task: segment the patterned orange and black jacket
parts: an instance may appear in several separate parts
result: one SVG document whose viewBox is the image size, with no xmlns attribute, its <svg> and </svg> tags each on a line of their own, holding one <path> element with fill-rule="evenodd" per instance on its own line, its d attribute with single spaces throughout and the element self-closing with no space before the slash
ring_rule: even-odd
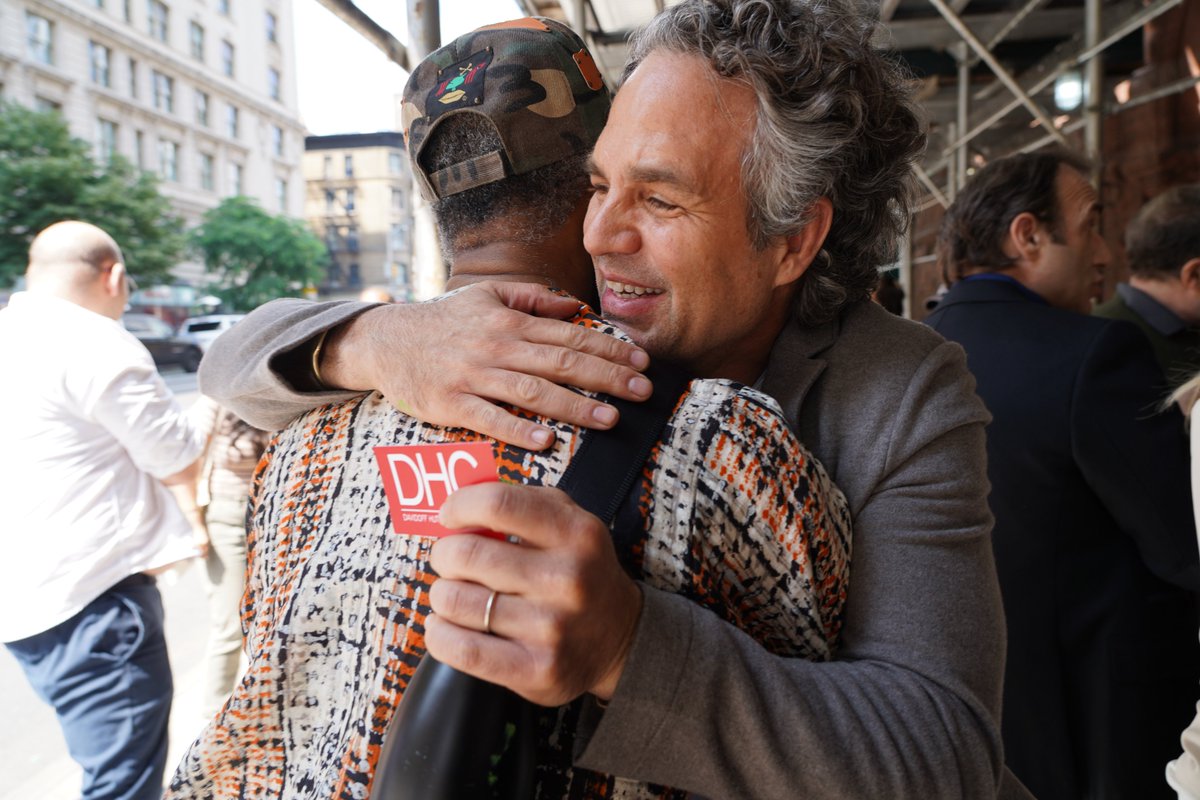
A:
<svg viewBox="0 0 1200 800">
<path fill-rule="evenodd" d="M 259 468 L 250 520 L 248 566 L 243 618 L 248 670 L 225 707 L 186 752 L 165 798 L 365 798 L 389 721 L 424 651 L 423 621 L 429 610 L 429 539 L 394 534 L 373 447 L 484 439 L 474 432 L 429 426 L 399 412 L 377 392 L 342 404 L 321 407 L 295 420 L 269 447 Z M 851 523 L 846 502 L 823 468 L 790 432 L 774 400 L 750 388 L 721 379 L 692 381 L 648 460 L 635 495 L 645 521 L 640 537 L 620 555 L 629 571 L 649 585 L 686 596 L 750 634 L 772 653 L 815 660 L 830 659 L 837 646 L 849 576 Z M 573 768 L 570 762 L 578 703 L 546 711 L 538 772 L 540 798 L 669 798 L 686 796 L 675 790 Z M 556 443 L 550 451 L 535 453 L 496 443 L 502 478 L 552 486 L 561 476 L 586 432 L 547 421 L 556 428 Z M 584 307 L 573 322 L 625 337 Z"/>
</svg>

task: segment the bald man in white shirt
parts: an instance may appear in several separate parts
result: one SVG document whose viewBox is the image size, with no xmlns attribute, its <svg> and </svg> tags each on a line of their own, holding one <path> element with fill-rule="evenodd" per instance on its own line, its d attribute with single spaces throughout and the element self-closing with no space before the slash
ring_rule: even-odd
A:
<svg viewBox="0 0 1200 800">
<path fill-rule="evenodd" d="M 20 377 L 0 398 L 0 417 L 6 421 L 0 441 L 0 568 L 0 639 L 21 665 L 37 694 L 56 710 L 71 755 L 84 770 L 82 798 L 138 800 L 160 797 L 167 745 L 167 726 L 173 689 L 164 636 L 162 602 L 151 573 L 201 552 L 196 516 L 189 520 L 166 486 L 194 487 L 194 463 L 202 450 L 203 438 L 164 384 L 144 346 L 118 323 L 131 289 L 120 248 L 107 233 L 88 223 L 67 220 L 48 227 L 32 241 L 25 291 L 15 294 L 0 315 L 0 374 Z M 195 515 L 194 500 L 182 504 Z"/>
</svg>

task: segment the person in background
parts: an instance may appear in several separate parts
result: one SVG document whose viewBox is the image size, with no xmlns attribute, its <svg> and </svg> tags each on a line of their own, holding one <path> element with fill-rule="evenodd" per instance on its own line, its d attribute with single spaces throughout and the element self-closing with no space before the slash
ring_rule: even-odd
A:
<svg viewBox="0 0 1200 800">
<path fill-rule="evenodd" d="M 119 246 L 105 231 L 82 221 L 63 221 L 42 230 L 30 245 L 26 292 L 16 293 L 0 315 L 0 372 L 20 381 L 0 393 L 0 412 L 8 422 L 0 436 L 0 600 L 0 637 L 40 697 L 55 709 L 71 756 L 82 768 L 84 800 L 148 800 L 161 797 L 173 687 L 163 630 L 163 607 L 152 573 L 203 552 L 205 533 L 195 502 L 196 464 L 204 439 L 164 384 L 144 346 L 118 323 L 132 287 Z"/>
<path fill-rule="evenodd" d="M 1174 408 L 1158 414 L 1162 376 L 1144 336 L 1132 324 L 1089 315 L 1109 253 L 1099 230 L 1099 207 L 1086 162 L 1067 151 L 1049 151 L 998 159 L 977 172 L 945 213 L 937 247 L 944 269 L 957 280 L 925 322 L 965 350 L 981 396 L 993 416 L 987 439 L 991 506 L 996 519 L 993 541 L 1009 630 L 1002 721 L 1006 761 L 1039 800 L 1080 800 L 1097 797 L 1145 800 L 1165 795 L 1161 766 L 1175 752 L 1174 735 L 1186 722 L 1186 700 L 1194 697 L 1200 671 L 1195 592 L 1200 589 L 1200 565 L 1186 473 L 1187 457 L 1182 418 Z"/>
<path fill-rule="evenodd" d="M 1131 321 L 1148 337 L 1167 384 L 1158 388 L 1165 391 L 1179 386 L 1200 369 L 1200 184 L 1171 188 L 1145 204 L 1126 228 L 1125 241 L 1131 275 L 1128 283 L 1119 284 L 1113 297 L 1096 307 L 1094 313 L 1099 317 Z"/>
<path fill-rule="evenodd" d="M 235 685 L 242 653 L 242 637 L 240 609 L 246 568 L 246 521 L 251 483 L 255 469 L 271 435 L 253 426 L 202 394 L 189 412 L 206 436 L 206 445 L 200 469 L 197 502 L 203 513 L 210 542 L 204 565 L 208 603 L 209 629 L 206 649 L 201 711 L 205 722 L 217 714 Z"/>
<path fill-rule="evenodd" d="M 1200 800 L 1200 700 L 1196 704 L 1196 715 L 1180 737 L 1182 752 L 1177 758 L 1167 764 L 1166 773 L 1167 782 L 1178 794 L 1178 800 Z M 1200 479 L 1200 424 L 1196 424 L 1196 414 L 1200 397 L 1200 371 L 1189 380 L 1177 388 L 1167 401 L 1176 404 L 1184 413 L 1188 420 L 1190 436 L 1191 467 L 1190 472 L 1194 514 L 1200 531 Z"/>
</svg>

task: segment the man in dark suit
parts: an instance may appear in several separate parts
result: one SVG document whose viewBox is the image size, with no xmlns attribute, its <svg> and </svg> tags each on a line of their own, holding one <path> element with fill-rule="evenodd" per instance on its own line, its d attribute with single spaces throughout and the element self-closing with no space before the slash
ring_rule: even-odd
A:
<svg viewBox="0 0 1200 800">
<path fill-rule="evenodd" d="M 1200 586 L 1196 537 L 1191 515 L 1186 442 L 1177 410 L 1158 413 L 1154 389 L 1163 380 L 1145 338 L 1132 324 L 1088 316 L 1109 252 L 1098 232 L 1099 206 L 1084 163 L 1066 152 L 1019 155 L 992 163 L 979 172 L 946 213 L 939 240 L 939 257 L 956 282 L 927 321 L 933 328 L 964 347 L 981 396 L 995 417 L 988 430 L 990 499 L 996 519 L 993 541 L 1010 635 L 1001 726 L 1008 765 L 1040 799 L 1172 797 L 1163 779 L 1163 764 L 1178 752 L 1178 730 L 1189 721 L 1200 671 L 1195 592 Z"/>
<path fill-rule="evenodd" d="M 1095 315 L 1134 322 L 1148 338 L 1166 378 L 1163 394 L 1185 382 L 1200 369 L 1200 185 L 1174 187 L 1144 205 L 1125 230 L 1125 241 L 1131 275 L 1128 283 L 1119 284 L 1112 298 L 1095 309 Z"/>
</svg>

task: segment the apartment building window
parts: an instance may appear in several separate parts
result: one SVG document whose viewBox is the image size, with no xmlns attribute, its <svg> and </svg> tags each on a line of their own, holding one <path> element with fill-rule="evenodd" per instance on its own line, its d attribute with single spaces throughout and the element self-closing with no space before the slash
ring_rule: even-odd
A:
<svg viewBox="0 0 1200 800">
<path fill-rule="evenodd" d="M 228 40 L 222 40 L 221 55 L 222 70 L 225 75 L 229 77 L 234 77 L 235 70 L 234 65 L 234 46 Z"/>
<path fill-rule="evenodd" d="M 404 224 L 400 223 L 393 223 L 390 227 L 390 233 L 389 231 L 390 240 L 389 244 L 392 251 L 395 252 L 404 250 L 406 246 L 406 228 Z"/>
<path fill-rule="evenodd" d="M 359 236 L 357 226 L 347 226 L 345 239 L 347 252 L 354 253 L 359 252 Z"/>
<path fill-rule="evenodd" d="M 354 188 L 349 188 L 345 190 L 345 210 L 348 215 L 354 213 L 356 205 L 356 192 Z"/>
<path fill-rule="evenodd" d="M 62 106 L 60 102 L 39 95 L 34 97 L 34 107 L 36 111 L 43 112 L 61 112 Z"/>
<path fill-rule="evenodd" d="M 226 131 L 229 137 L 234 139 L 238 139 L 239 129 L 239 109 L 230 103 L 227 107 Z"/>
<path fill-rule="evenodd" d="M 328 215 L 333 215 L 336 210 L 336 194 L 331 190 L 325 190 L 325 213 Z"/>
<path fill-rule="evenodd" d="M 168 38 L 168 26 L 169 8 L 159 0 L 148 0 L 148 31 L 152 37 L 162 42 L 166 42 Z"/>
<path fill-rule="evenodd" d="M 210 103 L 210 99 L 208 94 L 202 91 L 197 90 L 195 97 L 195 111 L 196 123 L 205 127 L 209 127 L 210 123 L 210 117 L 209 113 Z"/>
<path fill-rule="evenodd" d="M 154 108 L 169 113 L 174 113 L 174 79 L 154 69 L 152 73 L 153 101 Z"/>
<path fill-rule="evenodd" d="M 344 155 L 344 172 L 345 176 L 350 177 L 354 176 L 353 155 Z"/>
<path fill-rule="evenodd" d="M 48 65 L 53 64 L 53 24 L 50 20 L 31 12 L 26 12 L 26 27 L 28 56 L 34 61 Z"/>
<path fill-rule="evenodd" d="M 193 59 L 203 62 L 204 58 L 205 42 L 205 30 L 201 25 L 194 21 L 189 23 L 189 38 L 191 55 Z"/>
<path fill-rule="evenodd" d="M 348 269 L 347 284 L 351 287 L 359 287 L 361 283 L 360 265 L 356 262 L 349 263 Z"/>
<path fill-rule="evenodd" d="M 92 82 L 103 87 L 111 87 L 110 61 L 111 57 L 111 49 L 94 41 L 89 41 L 89 54 L 91 78 Z"/>
<path fill-rule="evenodd" d="M 218 0 L 217 5 L 218 12 L 222 15 L 227 17 L 231 14 L 230 0 Z"/>
<path fill-rule="evenodd" d="M 213 154 L 201 153 L 199 166 L 200 178 L 200 185 L 203 190 L 210 191 L 214 191 L 214 170 L 215 162 Z"/>
<path fill-rule="evenodd" d="M 159 174 L 165 180 L 178 182 L 178 171 L 179 143 L 167 140 L 159 140 L 158 146 L 159 164 Z"/>
<path fill-rule="evenodd" d="M 275 190 L 278 210 L 282 213 L 287 213 L 287 203 L 288 183 L 285 179 L 279 178 L 275 178 Z"/>
<path fill-rule="evenodd" d="M 104 0 L 93 0 L 93 4 L 95 8 L 102 10 L 105 8 L 105 4 Z"/>
<path fill-rule="evenodd" d="M 390 174 L 403 174 L 403 167 L 402 154 L 398 152 L 389 152 L 388 158 L 389 170 Z"/>
<path fill-rule="evenodd" d="M 391 199 L 392 209 L 399 212 L 404 210 L 404 193 L 402 190 L 393 188 L 391 191 Z"/>
<path fill-rule="evenodd" d="M 128 62 L 129 72 L 129 93 L 132 99 L 137 99 L 139 95 L 138 85 L 139 77 L 138 63 L 134 58 L 129 58 Z"/>
<path fill-rule="evenodd" d="M 265 15 L 266 21 L 266 37 L 269 43 L 278 44 L 278 20 L 274 13 L 267 11 Z"/>
<path fill-rule="evenodd" d="M 281 97 L 281 76 L 279 70 L 273 67 L 268 67 L 268 83 L 269 95 L 273 101 L 280 101 Z"/>
<path fill-rule="evenodd" d="M 284 138 L 283 129 L 277 125 L 271 125 L 272 145 L 272 151 L 275 156 L 280 157 L 284 156 Z"/>
<path fill-rule="evenodd" d="M 325 156 L 323 160 L 323 177 L 327 179 L 331 177 L 332 173 L 332 163 L 333 159 L 329 156 Z"/>
<path fill-rule="evenodd" d="M 145 169 L 145 139 L 143 131 L 137 130 L 135 133 L 135 158 L 136 166 L 140 169 Z"/>
<path fill-rule="evenodd" d="M 243 195 L 243 182 L 244 170 L 242 165 L 237 163 L 230 163 L 229 168 L 229 190 L 231 195 Z"/>
<path fill-rule="evenodd" d="M 97 140 L 96 147 L 98 160 L 106 163 L 111 162 L 117 151 L 117 138 L 118 128 L 117 123 L 101 118 L 97 118 Z"/>
<path fill-rule="evenodd" d="M 123 20 L 128 23 L 133 23 L 133 0 L 123 0 Z"/>
</svg>

